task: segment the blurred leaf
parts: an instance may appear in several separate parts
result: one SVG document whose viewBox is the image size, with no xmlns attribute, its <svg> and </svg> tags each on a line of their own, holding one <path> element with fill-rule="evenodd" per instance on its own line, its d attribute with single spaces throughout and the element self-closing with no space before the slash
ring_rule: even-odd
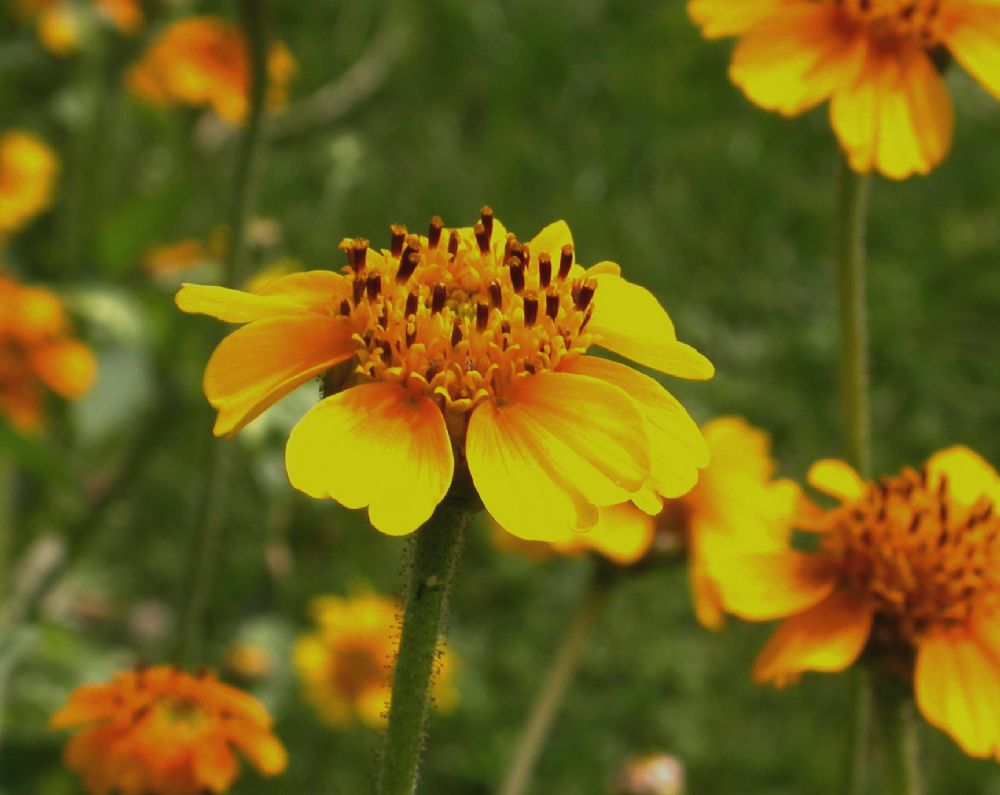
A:
<svg viewBox="0 0 1000 795">
<path fill-rule="evenodd" d="M 32 474 L 51 481 L 57 481 L 62 485 L 76 485 L 75 478 L 62 452 L 55 449 L 42 439 L 21 434 L 0 417 L 0 451 L 9 451 L 19 466 Z"/>
</svg>

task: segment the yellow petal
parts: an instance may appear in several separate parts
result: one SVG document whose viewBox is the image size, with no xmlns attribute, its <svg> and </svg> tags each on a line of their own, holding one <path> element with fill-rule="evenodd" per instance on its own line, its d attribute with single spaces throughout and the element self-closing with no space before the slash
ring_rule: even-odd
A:
<svg viewBox="0 0 1000 795">
<path fill-rule="evenodd" d="M 191 746 L 193 773 L 200 786 L 211 792 L 224 792 L 230 788 L 238 773 L 238 768 L 235 756 L 223 737 L 212 733 L 207 733 L 199 741 Z"/>
<path fill-rule="evenodd" d="M 97 363 L 91 350 L 86 345 L 74 340 L 64 339 L 52 343 L 32 352 L 32 363 L 39 375 L 48 386 L 64 398 L 71 399 L 79 398 L 90 389 L 97 375 Z"/>
<path fill-rule="evenodd" d="M 650 471 L 649 445 L 644 419 L 633 400 L 620 389 L 590 377 L 567 373 L 545 372 L 516 380 L 502 404 L 485 400 L 472 413 L 467 431 L 466 450 L 471 476 L 487 510 L 509 532 L 528 540 L 554 540 L 566 532 L 592 527 L 598 520 L 598 506 L 623 503 L 641 489 Z"/>
<path fill-rule="evenodd" d="M 209 360 L 204 377 L 204 390 L 209 401 L 219 412 L 214 431 L 216 435 L 229 435 L 238 431 L 262 412 L 297 387 L 354 355 L 355 345 L 350 336 L 351 328 L 342 319 L 310 314 L 300 316 L 278 317 L 254 322 L 237 330 L 222 340 Z"/>
<path fill-rule="evenodd" d="M 703 36 L 710 39 L 740 35 L 750 30 L 761 21 L 783 10 L 802 4 L 802 0 L 689 0 L 687 8 L 688 13 L 693 22 L 700 27 Z"/>
<path fill-rule="evenodd" d="M 844 25 L 839 18 L 843 11 L 831 4 L 798 3 L 781 11 L 748 33 L 735 48 L 729 72 L 731 80 L 742 89 L 749 99 L 760 107 L 787 115 L 796 115 L 816 105 L 830 96 L 837 87 L 851 81 L 857 73 L 865 53 L 865 37 Z"/>
<path fill-rule="evenodd" d="M 947 4 L 943 5 L 939 22 L 942 38 L 954 58 L 1000 101 L 1000 6 L 988 0 L 953 0 Z"/>
<path fill-rule="evenodd" d="M 357 386 L 325 399 L 307 413 L 293 429 L 286 448 L 286 467 L 291 485 L 314 498 L 331 498 L 352 509 L 368 506 L 370 522 L 377 530 L 394 536 L 412 532 L 429 519 L 451 484 L 454 468 L 452 448 L 442 413 L 430 398 L 411 399 L 403 387 L 384 381 Z"/>
<path fill-rule="evenodd" d="M 597 525 L 585 532 L 576 535 L 587 546 L 620 565 L 630 565 L 642 558 L 651 545 L 655 530 L 655 519 L 628 503 L 599 508 L 600 516 Z"/>
<path fill-rule="evenodd" d="M 543 228 L 528 244 L 532 260 L 536 262 L 540 253 L 548 253 L 554 265 L 557 269 L 563 245 L 573 245 L 573 239 L 569 227 L 565 221 L 561 220 L 552 223 Z"/>
<path fill-rule="evenodd" d="M 269 732 L 251 724 L 240 723 L 231 729 L 229 736 L 230 741 L 238 747 L 249 762 L 263 775 L 270 776 L 279 774 L 286 768 L 288 759 L 286 750 L 280 742 Z"/>
<path fill-rule="evenodd" d="M 647 422 L 651 456 L 651 485 L 661 495 L 672 498 L 685 494 L 694 486 L 698 476 L 698 469 L 707 466 L 709 459 L 708 448 L 698 427 L 680 403 L 654 379 L 620 363 L 591 356 L 581 356 L 570 361 L 560 370 L 596 378 L 621 388 L 637 403 Z"/>
<path fill-rule="evenodd" d="M 851 502 L 861 499 L 866 493 L 866 484 L 854 469 L 847 463 L 833 459 L 824 459 L 813 464 L 807 475 L 807 482 L 814 488 L 832 496 L 844 502 Z"/>
<path fill-rule="evenodd" d="M 688 572 L 693 603 L 697 620 L 703 627 L 713 630 L 718 630 L 723 627 L 725 618 L 722 599 L 717 586 L 709 574 L 705 561 L 693 550 L 688 567 Z"/>
<path fill-rule="evenodd" d="M 212 285 L 183 284 L 175 299 L 177 305 L 183 312 L 209 315 L 225 322 L 242 323 L 282 316 L 329 312 L 344 291 L 344 278 L 339 274 L 329 271 L 314 271 L 294 274 L 268 282 L 255 294 Z"/>
<path fill-rule="evenodd" d="M 834 672 L 844 670 L 856 661 L 865 646 L 870 633 L 874 612 L 867 602 L 846 591 L 838 590 L 808 610 L 786 619 L 765 646 L 754 665 L 753 680 L 759 683 L 772 683 L 779 687 L 795 680 L 804 671 Z"/>
<path fill-rule="evenodd" d="M 648 290 L 609 273 L 600 273 L 594 276 L 598 285 L 594 299 L 594 312 L 588 330 L 594 334 L 599 345 L 634 361 L 662 372 L 684 378 L 702 380 L 711 378 L 715 373 L 711 362 L 693 348 L 677 340 L 673 325 L 666 311 Z"/>
<path fill-rule="evenodd" d="M 934 454 L 927 462 L 928 482 L 931 488 L 937 488 L 942 479 L 947 479 L 949 493 L 956 501 L 972 507 L 982 496 L 992 500 L 1000 497 L 997 471 L 981 457 L 969 448 L 962 446 L 955 446 Z"/>
</svg>

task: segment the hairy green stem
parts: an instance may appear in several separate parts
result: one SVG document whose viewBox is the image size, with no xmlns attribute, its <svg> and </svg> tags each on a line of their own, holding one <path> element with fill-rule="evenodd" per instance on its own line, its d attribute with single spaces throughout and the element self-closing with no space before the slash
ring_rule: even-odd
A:
<svg viewBox="0 0 1000 795">
<path fill-rule="evenodd" d="M 609 591 L 608 583 L 597 567 L 581 597 L 579 603 L 563 637 L 515 750 L 510 766 L 498 791 L 498 795 L 524 795 L 529 786 L 542 751 L 547 741 L 559 709 L 571 684 L 590 635 L 606 603 Z"/>
<path fill-rule="evenodd" d="M 467 506 L 451 504 L 447 499 L 437 509 L 432 518 L 417 531 L 413 543 L 409 580 L 406 591 L 400 644 L 395 666 L 388 720 L 377 786 L 378 795 L 413 795 L 417 785 L 421 753 L 424 742 L 426 717 L 439 639 L 445 627 L 451 588 L 460 557 L 465 528 L 471 513 Z"/>
<path fill-rule="evenodd" d="M 878 730 L 882 754 L 885 765 L 883 791 L 888 795 L 921 795 L 922 789 L 919 775 L 917 726 L 911 692 L 899 682 L 883 676 L 876 683 L 873 702 L 873 717 Z"/>
</svg>

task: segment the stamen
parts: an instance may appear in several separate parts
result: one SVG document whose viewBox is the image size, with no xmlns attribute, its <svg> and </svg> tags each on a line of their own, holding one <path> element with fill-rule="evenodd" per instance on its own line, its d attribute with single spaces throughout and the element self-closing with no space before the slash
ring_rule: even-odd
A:
<svg viewBox="0 0 1000 795">
<path fill-rule="evenodd" d="M 435 314 L 443 310 L 446 300 L 446 289 L 444 284 L 436 284 L 433 289 L 432 295 L 431 312 Z"/>
<path fill-rule="evenodd" d="M 406 344 L 408 348 L 413 345 L 416 339 L 416 323 L 411 317 L 406 326 Z"/>
<path fill-rule="evenodd" d="M 365 292 L 366 286 L 366 280 L 359 275 L 355 277 L 353 284 L 353 300 L 355 305 L 359 304 Z"/>
<path fill-rule="evenodd" d="M 435 216 L 430 220 L 428 235 L 428 244 L 430 249 L 435 249 L 438 247 L 442 234 L 444 226 L 443 221 L 439 216 Z"/>
<path fill-rule="evenodd" d="M 558 293 L 554 291 L 551 291 L 546 294 L 546 315 L 554 321 L 557 317 L 560 306 L 560 302 Z"/>
<path fill-rule="evenodd" d="M 481 207 L 481 220 L 487 234 L 487 240 L 491 239 L 494 223 L 494 215 L 492 210 L 488 205 Z"/>
<path fill-rule="evenodd" d="M 558 274 L 558 278 L 561 282 L 568 277 L 573 263 L 573 256 L 574 254 L 572 245 L 567 244 L 562 247 L 561 252 L 559 269 Z"/>
<path fill-rule="evenodd" d="M 407 318 L 415 314 L 418 308 L 419 300 L 419 295 L 415 292 L 410 292 L 407 297 L 404 315 Z"/>
<path fill-rule="evenodd" d="M 492 309 L 500 308 L 502 303 L 502 291 L 499 282 L 494 281 L 489 284 L 488 290 L 490 307 Z"/>
<path fill-rule="evenodd" d="M 366 261 L 366 256 L 369 244 L 368 240 L 361 238 L 353 240 L 349 253 L 350 265 L 354 272 L 358 273 L 364 269 Z"/>
<path fill-rule="evenodd" d="M 574 299 L 576 307 L 581 311 L 588 308 L 595 293 L 597 284 L 595 280 L 588 279 L 579 286 L 579 291 L 574 290 Z"/>
<path fill-rule="evenodd" d="M 451 259 L 454 259 L 458 251 L 460 243 L 460 236 L 457 230 L 452 229 L 449 236 L 448 253 Z"/>
<path fill-rule="evenodd" d="M 457 320 L 454 322 L 450 340 L 451 346 L 454 347 L 461 341 L 463 335 L 461 329 Z"/>
<path fill-rule="evenodd" d="M 525 282 L 524 265 L 515 256 L 510 261 L 509 266 L 509 270 L 512 286 L 516 294 L 520 295 L 525 290 Z"/>
<path fill-rule="evenodd" d="M 344 316 L 350 315 L 351 311 L 351 306 L 347 299 L 343 299 L 340 304 L 339 310 L 341 315 Z"/>
<path fill-rule="evenodd" d="M 375 300 L 381 293 L 381 276 L 378 274 L 374 274 L 369 276 L 366 283 L 366 289 L 368 300 L 371 301 Z"/>
<path fill-rule="evenodd" d="M 396 280 L 397 284 L 403 284 L 407 282 L 418 266 L 420 262 L 420 253 L 407 247 L 401 255 L 399 267 L 397 271 Z"/>
<path fill-rule="evenodd" d="M 486 228 L 482 221 L 476 223 L 473 228 L 474 234 L 476 238 L 480 253 L 484 255 L 488 254 L 490 250 L 490 233 Z"/>
<path fill-rule="evenodd" d="M 551 282 L 552 270 L 552 264 L 550 255 L 544 252 L 538 255 L 539 277 L 539 284 L 540 288 L 544 289 L 548 288 Z"/>
<path fill-rule="evenodd" d="M 476 323 L 477 331 L 481 332 L 485 330 L 489 319 L 489 306 L 485 303 L 481 301 L 477 303 L 476 314 Z"/>
<path fill-rule="evenodd" d="M 538 303 L 537 299 L 532 297 L 530 298 L 526 297 L 524 300 L 524 311 L 525 325 L 528 327 L 532 327 L 536 322 L 538 314 Z"/>
<path fill-rule="evenodd" d="M 505 242 L 504 252 L 502 262 L 506 263 L 511 257 L 513 249 L 517 242 L 516 237 L 513 233 L 508 233 Z"/>
<path fill-rule="evenodd" d="M 407 234 L 407 229 L 405 225 L 394 224 L 390 226 L 391 239 L 390 242 L 390 252 L 393 257 L 399 257 L 403 248 L 403 244 Z"/>
</svg>

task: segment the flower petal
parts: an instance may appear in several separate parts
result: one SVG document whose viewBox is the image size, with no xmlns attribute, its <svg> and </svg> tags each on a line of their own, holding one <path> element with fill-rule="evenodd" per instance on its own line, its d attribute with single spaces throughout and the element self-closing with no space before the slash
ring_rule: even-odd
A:
<svg viewBox="0 0 1000 795">
<path fill-rule="evenodd" d="M 214 733 L 206 733 L 199 742 L 191 746 L 193 773 L 199 785 L 210 792 L 224 792 L 230 788 L 238 773 L 236 758 L 224 737 Z"/>
<path fill-rule="evenodd" d="M 843 670 L 855 662 L 861 653 L 870 634 L 874 611 L 868 603 L 847 591 L 838 590 L 814 606 L 785 620 L 768 642 L 756 660 L 752 673 L 755 683 L 769 683 L 781 687 L 793 681 L 804 671 L 834 672 Z"/>
<path fill-rule="evenodd" d="M 700 27 L 703 36 L 710 39 L 741 35 L 750 30 L 762 20 L 776 13 L 801 4 L 803 0 L 689 0 L 687 11 L 693 22 Z"/>
<path fill-rule="evenodd" d="M 428 398 L 411 399 L 404 387 L 386 381 L 359 385 L 320 401 L 293 429 L 286 448 L 286 466 L 290 482 L 297 489 L 315 498 L 331 498 L 352 509 L 368 506 L 371 523 L 378 530 L 393 536 L 410 533 L 427 521 L 450 487 L 454 470 L 454 457 L 444 418 L 436 404 Z"/>
<path fill-rule="evenodd" d="M 637 562 L 648 550 L 653 540 L 655 529 L 655 519 L 628 503 L 599 508 L 599 522 L 587 532 L 575 534 L 575 538 L 616 563 L 625 566 Z"/>
<path fill-rule="evenodd" d="M 326 313 L 345 292 L 345 281 L 343 276 L 332 271 L 321 270 L 291 274 L 268 282 L 255 293 L 241 291 L 213 285 L 183 284 L 175 298 L 176 305 L 184 312 L 209 315 L 225 322 L 242 323 L 282 316 L 316 313 Z"/>
<path fill-rule="evenodd" d="M 561 368 L 561 372 L 569 372 L 596 378 L 621 388 L 637 403 L 647 422 L 651 456 L 651 484 L 656 491 L 666 497 L 675 498 L 687 493 L 697 481 L 698 469 L 708 465 L 709 457 L 708 447 L 698 427 L 680 403 L 654 379 L 623 364 L 591 356 L 581 356 L 571 360 Z"/>
<path fill-rule="evenodd" d="M 942 37 L 954 58 L 1000 101 L 1000 6 L 988 0 L 953 0 L 942 7 L 939 22 Z"/>
<path fill-rule="evenodd" d="M 843 86 L 834 93 L 830 108 L 831 122 L 854 170 L 865 173 L 875 168 L 888 177 L 900 180 L 915 173 L 926 174 L 943 159 L 950 147 L 953 128 L 953 111 L 950 98 L 939 75 L 926 53 L 914 44 L 895 47 L 870 47 L 863 65 L 854 81 Z"/>
<path fill-rule="evenodd" d="M 355 348 L 350 328 L 342 319 L 310 314 L 300 316 L 278 317 L 257 321 L 238 329 L 222 340 L 210 358 L 204 375 L 204 390 L 209 401 L 219 412 L 214 431 L 217 436 L 234 434 L 274 403 L 300 385 L 353 355 Z"/>
<path fill-rule="evenodd" d="M 239 748 L 249 763 L 265 776 L 271 776 L 279 774 L 286 768 L 288 759 L 287 753 L 283 745 L 269 732 L 251 724 L 240 723 L 234 726 L 229 733 L 228 739 Z"/>
<path fill-rule="evenodd" d="M 625 502 L 644 485 L 650 470 L 649 446 L 644 419 L 634 401 L 620 389 L 590 377 L 568 373 L 544 372 L 516 380 L 502 401 L 484 401 L 472 412 L 466 436 L 466 452 L 471 476 L 487 510 L 509 532 L 528 540 L 557 540 L 565 532 L 592 527 L 599 520 L 597 507 Z"/>
<path fill-rule="evenodd" d="M 559 220 L 548 225 L 532 238 L 528 245 L 533 261 L 537 261 L 539 253 L 548 253 L 557 269 L 563 245 L 573 245 L 573 238 L 568 224 L 563 220 Z"/>
<path fill-rule="evenodd" d="M 644 365 L 668 374 L 696 380 L 710 379 L 714 374 L 714 367 L 704 356 L 691 347 L 677 340 L 673 324 L 667 313 L 654 296 L 647 290 L 611 273 L 598 273 L 593 277 L 598 285 L 594 299 L 594 311 L 588 330 L 594 334 L 598 345 Z"/>
<path fill-rule="evenodd" d="M 866 41 L 864 35 L 842 24 L 839 18 L 843 11 L 832 4 L 798 3 L 780 10 L 749 32 L 735 47 L 729 72 L 730 77 L 757 106 L 787 115 L 796 115 L 818 104 L 830 96 L 836 88 L 854 78 L 864 57 Z"/>
<path fill-rule="evenodd" d="M 969 448 L 962 446 L 954 446 L 934 454 L 927 462 L 928 485 L 933 489 L 937 488 L 942 479 L 947 479 L 949 495 L 959 502 L 969 506 L 974 505 L 982 496 L 993 500 L 1000 497 L 997 471 L 981 457 Z"/>
<path fill-rule="evenodd" d="M 725 619 L 722 600 L 718 587 L 708 572 L 708 568 L 704 560 L 697 552 L 695 547 L 691 555 L 688 568 L 689 581 L 696 618 L 703 627 L 713 630 L 718 630 L 723 627 Z"/>
<path fill-rule="evenodd" d="M 807 475 L 807 481 L 812 487 L 838 499 L 844 502 L 851 502 L 861 499 L 866 492 L 866 485 L 858 473 L 848 464 L 842 461 L 834 459 L 823 459 L 813 464 Z"/>
<path fill-rule="evenodd" d="M 43 381 L 58 394 L 67 399 L 78 398 L 87 392 L 93 384 L 97 374 L 97 362 L 90 348 L 75 340 L 63 339 L 51 343 L 33 351 L 31 355 L 32 364 Z"/>
</svg>

